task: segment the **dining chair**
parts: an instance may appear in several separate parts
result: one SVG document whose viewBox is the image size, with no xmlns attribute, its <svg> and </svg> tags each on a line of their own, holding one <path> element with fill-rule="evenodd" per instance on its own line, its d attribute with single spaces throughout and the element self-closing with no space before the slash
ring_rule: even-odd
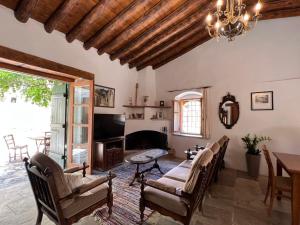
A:
<svg viewBox="0 0 300 225">
<path fill-rule="evenodd" d="M 266 204 L 268 198 L 270 195 L 270 204 L 269 206 L 268 213 L 270 216 L 272 209 L 275 196 L 280 197 L 285 197 L 290 198 L 290 196 L 289 195 L 285 195 L 282 193 L 291 193 L 292 188 L 291 183 L 292 185 L 291 178 L 289 177 L 275 176 L 274 169 L 271 159 L 269 150 L 267 149 L 266 145 L 263 145 L 262 149 L 268 166 L 268 181 L 267 190 L 265 196 L 264 203 Z"/>
<path fill-rule="evenodd" d="M 23 155 L 27 155 L 28 159 L 29 158 L 28 147 L 27 145 L 16 145 L 15 142 L 14 136 L 11 134 L 10 134 L 3 137 L 6 143 L 9 153 L 9 161 L 10 163 L 12 159 L 12 157 L 15 161 L 17 156 L 17 152 L 19 149 L 19 155 L 21 159 L 23 159 Z"/>
</svg>

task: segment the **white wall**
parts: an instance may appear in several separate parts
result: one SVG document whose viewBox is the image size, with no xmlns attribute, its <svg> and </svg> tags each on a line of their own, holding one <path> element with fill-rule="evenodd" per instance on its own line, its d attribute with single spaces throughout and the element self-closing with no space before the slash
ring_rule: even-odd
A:
<svg viewBox="0 0 300 225">
<path fill-rule="evenodd" d="M 170 100 L 180 93 L 167 93 L 168 90 L 210 85 L 214 87 L 210 89 L 209 108 L 211 119 L 211 130 L 212 136 L 210 141 L 215 141 L 224 134 L 228 135 L 231 139 L 226 158 L 227 166 L 245 171 L 245 151 L 240 140 L 241 136 L 251 132 L 260 135 L 268 135 L 273 139 L 270 145 L 270 150 L 300 154 L 300 73 L 300 30 L 295 28 L 300 27 L 300 17 L 283 19 L 260 21 L 255 29 L 231 42 L 211 40 L 170 63 L 156 70 L 157 98 Z M 225 129 L 218 119 L 218 106 L 221 99 L 228 92 L 235 95 L 240 105 L 240 117 L 238 123 L 230 130 Z M 250 93 L 257 91 L 274 90 L 274 111 L 250 111 Z M 183 151 L 196 144 L 208 142 L 200 139 L 172 136 L 171 144 L 176 150 L 177 156 L 184 157 Z M 266 165 L 263 158 L 262 173 L 266 173 Z"/>
<path fill-rule="evenodd" d="M 78 41 L 75 41 L 71 44 L 66 41 L 64 34 L 56 31 L 50 34 L 45 31 L 43 25 L 36 21 L 31 19 L 25 24 L 21 23 L 15 19 L 13 11 L 0 5 L 0 45 L 38 56 L 47 59 L 63 64 L 87 71 L 95 74 L 95 84 L 97 84 L 112 87 L 116 89 L 116 100 L 114 109 L 104 108 L 95 108 L 95 112 L 110 113 L 122 113 L 126 111 L 121 105 L 128 103 L 129 96 L 133 96 L 135 84 L 137 82 L 138 72 L 134 69 L 129 69 L 127 65 L 121 66 L 117 60 L 112 62 L 106 54 L 101 56 L 98 55 L 95 49 L 87 51 L 82 47 L 82 43 Z"/>
</svg>

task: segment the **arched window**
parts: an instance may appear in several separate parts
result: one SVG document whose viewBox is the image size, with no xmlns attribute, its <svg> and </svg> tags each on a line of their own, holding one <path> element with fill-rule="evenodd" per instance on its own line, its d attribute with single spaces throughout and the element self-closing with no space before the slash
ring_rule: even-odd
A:
<svg viewBox="0 0 300 225">
<path fill-rule="evenodd" d="M 198 92 L 192 91 L 188 91 L 190 92 L 185 92 L 175 97 L 174 102 L 174 132 L 175 134 L 184 135 L 195 135 L 200 136 L 201 134 L 202 112 L 202 94 Z"/>
</svg>

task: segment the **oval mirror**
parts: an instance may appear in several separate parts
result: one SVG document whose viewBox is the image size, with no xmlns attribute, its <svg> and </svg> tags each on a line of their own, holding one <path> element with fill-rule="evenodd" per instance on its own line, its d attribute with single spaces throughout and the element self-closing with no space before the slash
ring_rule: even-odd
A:
<svg viewBox="0 0 300 225">
<path fill-rule="evenodd" d="M 223 97 L 222 101 L 219 106 L 219 117 L 221 122 L 227 129 L 231 129 L 237 122 L 239 118 L 239 106 L 238 102 L 236 102 L 235 96 L 232 95 L 231 96 L 229 92 L 227 95 Z"/>
</svg>

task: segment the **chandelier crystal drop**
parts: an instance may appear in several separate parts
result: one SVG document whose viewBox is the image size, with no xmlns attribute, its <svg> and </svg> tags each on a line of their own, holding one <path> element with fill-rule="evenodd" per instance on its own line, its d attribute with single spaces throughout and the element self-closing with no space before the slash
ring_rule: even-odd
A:
<svg viewBox="0 0 300 225">
<path fill-rule="evenodd" d="M 244 4 L 242 0 L 226 0 L 226 7 L 224 4 L 223 0 L 217 0 L 217 5 L 216 3 L 217 11 L 212 14 L 209 13 L 206 18 L 207 25 L 206 27 L 210 36 L 218 40 L 221 36 L 226 37 L 229 41 L 233 41 L 235 37 L 240 35 L 248 31 L 254 27 L 261 16 L 260 12 L 262 8 L 262 4 L 260 0 L 258 1 L 253 10 L 254 10 L 253 15 L 249 14 L 246 9 L 246 4 Z"/>
</svg>

